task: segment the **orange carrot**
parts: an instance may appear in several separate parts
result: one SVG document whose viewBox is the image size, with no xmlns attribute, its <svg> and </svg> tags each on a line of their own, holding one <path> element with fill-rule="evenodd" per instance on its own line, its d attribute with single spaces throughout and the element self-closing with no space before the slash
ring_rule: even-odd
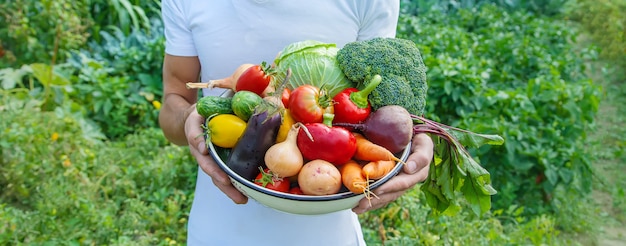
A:
<svg viewBox="0 0 626 246">
<path fill-rule="evenodd" d="M 395 166 L 396 162 L 392 160 L 381 160 L 377 161 L 372 161 L 364 165 L 362 169 L 362 174 L 366 179 L 371 180 L 369 179 L 374 180 L 379 179 L 383 177 L 389 173 Z"/>
<path fill-rule="evenodd" d="M 356 140 L 356 145 L 357 149 L 353 157 L 358 160 L 369 161 L 377 161 L 381 160 L 390 161 L 402 161 L 398 158 L 391 152 L 387 149 L 368 140 L 362 135 L 358 133 L 354 133 Z"/>
<path fill-rule="evenodd" d="M 362 166 L 354 160 L 351 160 L 346 163 L 340 166 L 340 170 L 342 179 L 342 183 L 352 192 L 356 194 L 360 194 L 365 192 L 368 188 L 368 182 L 365 178 L 362 173 Z"/>
</svg>

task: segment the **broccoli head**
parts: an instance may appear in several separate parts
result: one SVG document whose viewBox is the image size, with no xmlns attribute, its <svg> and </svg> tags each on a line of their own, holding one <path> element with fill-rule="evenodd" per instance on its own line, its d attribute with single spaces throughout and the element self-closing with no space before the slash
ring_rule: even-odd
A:
<svg viewBox="0 0 626 246">
<path fill-rule="evenodd" d="M 347 44 L 338 51 L 337 58 L 340 68 L 348 79 L 358 84 L 361 88 L 366 86 L 374 75 L 382 76 L 382 81 L 369 96 L 369 100 L 375 110 L 386 105 L 398 105 L 407 109 L 413 115 L 423 115 L 427 93 L 426 69 L 419 50 L 413 41 L 399 38 L 386 38 L 380 37 L 374 39 L 352 42 Z"/>
</svg>

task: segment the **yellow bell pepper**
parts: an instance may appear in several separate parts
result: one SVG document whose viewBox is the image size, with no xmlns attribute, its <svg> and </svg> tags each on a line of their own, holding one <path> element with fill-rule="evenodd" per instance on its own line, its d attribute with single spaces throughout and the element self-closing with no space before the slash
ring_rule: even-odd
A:
<svg viewBox="0 0 626 246">
<path fill-rule="evenodd" d="M 224 148 L 233 148 L 239 139 L 243 134 L 246 127 L 246 122 L 242 119 L 232 114 L 220 114 L 209 119 L 207 126 L 207 131 L 210 141 L 215 145 Z"/>
<path fill-rule="evenodd" d="M 285 109 L 284 111 L 282 124 L 280 125 L 277 136 L 276 141 L 276 143 L 283 142 L 286 138 L 291 127 L 296 123 L 288 109 Z"/>
</svg>

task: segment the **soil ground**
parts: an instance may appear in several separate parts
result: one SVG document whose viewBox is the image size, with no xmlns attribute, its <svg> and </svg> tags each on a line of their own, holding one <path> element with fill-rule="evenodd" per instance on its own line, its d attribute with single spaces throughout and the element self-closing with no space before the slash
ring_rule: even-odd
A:
<svg viewBox="0 0 626 246">
<path fill-rule="evenodd" d="M 626 129 L 626 81 L 614 83 L 600 82 L 604 88 L 605 94 L 600 104 L 596 122 L 596 129 L 588 136 L 595 155 L 593 167 L 595 173 L 593 197 L 600 210 L 599 219 L 601 223 L 600 233 L 594 244 L 605 246 L 626 246 Z M 601 81 L 600 78 L 594 78 L 594 81 Z"/>
</svg>

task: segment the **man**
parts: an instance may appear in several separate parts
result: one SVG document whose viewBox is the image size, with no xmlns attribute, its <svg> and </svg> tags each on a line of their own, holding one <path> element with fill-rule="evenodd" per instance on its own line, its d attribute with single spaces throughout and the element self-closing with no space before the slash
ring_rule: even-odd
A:
<svg viewBox="0 0 626 246">
<path fill-rule="evenodd" d="M 426 179 L 429 165 L 433 155 L 433 143 L 426 134 L 414 135 L 412 151 L 402 172 L 375 191 L 379 199 L 363 200 L 353 209 L 322 215 L 311 216 L 290 214 L 274 210 L 252 201 L 233 187 L 227 176 L 215 163 L 208 153 L 203 138 L 197 138 L 202 132 L 201 125 L 204 119 L 194 110 L 198 92 L 186 88 L 186 82 L 223 78 L 231 75 L 238 66 L 244 63 L 258 64 L 263 61 L 271 63 L 280 50 L 291 43 L 306 40 L 315 40 L 335 44 L 339 47 L 356 40 L 395 36 L 399 12 L 399 0 L 325 0 L 313 1 L 293 0 L 162 0 L 162 11 L 165 28 L 166 44 L 163 72 L 164 98 L 159 120 L 165 136 L 172 142 L 179 145 L 188 145 L 200 168 L 188 226 L 188 245 L 365 245 L 357 214 L 382 207 L 399 197 L 416 184 Z M 220 95 L 223 89 L 204 90 L 204 95 Z"/>
</svg>

